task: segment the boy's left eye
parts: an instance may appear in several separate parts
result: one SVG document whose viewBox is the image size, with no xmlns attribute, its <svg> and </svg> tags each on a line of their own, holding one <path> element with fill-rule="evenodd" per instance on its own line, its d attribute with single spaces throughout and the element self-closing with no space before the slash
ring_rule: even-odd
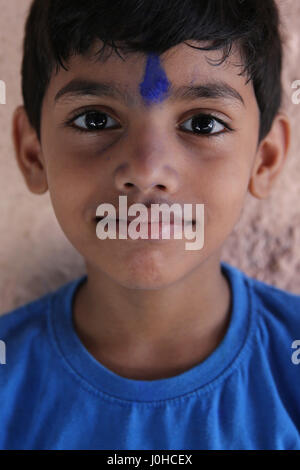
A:
<svg viewBox="0 0 300 470">
<path fill-rule="evenodd" d="M 184 129 L 200 135 L 204 135 L 209 136 L 218 133 L 226 128 L 230 128 L 225 123 L 213 116 L 209 114 L 198 114 L 189 119 L 180 126 L 183 127 L 183 124 L 189 123 Z"/>
<path fill-rule="evenodd" d="M 101 130 L 107 128 L 115 127 L 115 125 L 109 125 L 112 123 L 117 122 L 112 118 L 108 114 L 97 111 L 90 111 L 83 114 L 77 117 L 73 122 L 76 126 L 75 127 L 81 130 L 90 131 L 96 131 Z"/>
</svg>

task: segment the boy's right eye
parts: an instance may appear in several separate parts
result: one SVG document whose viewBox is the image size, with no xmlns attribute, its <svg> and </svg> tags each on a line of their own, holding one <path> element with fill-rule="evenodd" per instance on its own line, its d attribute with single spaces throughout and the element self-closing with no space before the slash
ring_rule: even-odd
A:
<svg viewBox="0 0 300 470">
<path fill-rule="evenodd" d="M 90 111 L 83 114 L 72 120 L 72 127 L 78 130 L 85 132 L 102 130 L 108 128 L 115 127 L 114 123 L 112 126 L 110 124 L 116 122 L 116 121 L 107 114 L 102 112 L 96 111 Z M 106 125 L 110 125 L 109 127 Z"/>
</svg>

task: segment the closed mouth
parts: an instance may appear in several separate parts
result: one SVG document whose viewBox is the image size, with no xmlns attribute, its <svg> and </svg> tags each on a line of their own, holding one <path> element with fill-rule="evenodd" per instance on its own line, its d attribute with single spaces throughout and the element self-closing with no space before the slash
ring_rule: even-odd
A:
<svg viewBox="0 0 300 470">
<path fill-rule="evenodd" d="M 94 219 L 97 223 L 103 219 L 105 217 L 103 216 L 96 216 Z M 135 220 L 135 216 L 134 218 L 128 218 L 127 223 L 128 224 L 133 220 Z M 192 223 L 193 226 L 195 226 L 195 220 L 192 220 L 192 222 L 189 221 L 188 224 Z M 120 219 L 119 218 L 115 218 L 116 222 L 118 223 Z M 169 224 L 170 225 L 174 225 L 174 222 L 170 221 Z M 148 225 L 151 225 L 151 221 L 148 221 Z M 153 221 L 153 224 L 155 224 L 159 221 Z M 147 222 L 140 222 L 141 224 L 145 224 Z M 120 220 L 123 222 L 125 222 L 125 220 L 123 219 Z M 182 221 L 182 225 L 184 225 L 184 221 Z M 160 221 L 160 226 L 162 223 L 162 221 Z M 115 219 L 110 219 L 113 220 Z"/>
</svg>

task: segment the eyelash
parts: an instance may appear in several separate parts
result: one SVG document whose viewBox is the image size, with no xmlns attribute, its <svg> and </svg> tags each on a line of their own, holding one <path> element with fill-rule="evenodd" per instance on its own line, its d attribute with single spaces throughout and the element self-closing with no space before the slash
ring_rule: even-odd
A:
<svg viewBox="0 0 300 470">
<path fill-rule="evenodd" d="M 218 136 L 228 132 L 234 132 L 235 129 L 231 127 L 225 122 L 219 118 L 209 113 L 200 112 L 193 115 L 189 118 L 185 120 L 182 124 L 198 116 L 204 116 L 211 119 L 216 121 L 225 127 L 226 131 L 219 132 L 215 133 L 203 134 L 197 134 L 194 132 L 181 129 L 180 130 L 186 133 L 194 135 L 198 137 L 204 137 L 209 138 Z M 114 130 L 117 128 L 111 128 L 96 130 L 91 130 L 83 129 L 77 126 L 73 125 L 73 122 L 77 119 L 87 114 L 95 112 L 101 114 L 111 117 L 108 113 L 103 112 L 96 109 L 89 109 L 81 111 L 81 113 L 64 122 L 65 125 L 72 128 L 75 131 L 82 133 L 100 132 Z"/>
</svg>

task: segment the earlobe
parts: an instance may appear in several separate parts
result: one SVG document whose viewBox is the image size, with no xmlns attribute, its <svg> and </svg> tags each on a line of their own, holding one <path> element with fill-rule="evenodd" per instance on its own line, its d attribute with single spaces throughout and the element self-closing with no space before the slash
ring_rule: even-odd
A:
<svg viewBox="0 0 300 470">
<path fill-rule="evenodd" d="M 14 112 L 12 123 L 12 135 L 17 163 L 23 175 L 27 186 L 32 193 L 39 194 L 45 193 L 48 189 L 45 167 L 43 162 L 41 146 L 36 132 L 31 125 L 26 112 L 24 106 L 18 106 Z"/>
<path fill-rule="evenodd" d="M 252 170 L 251 176 L 248 188 L 250 193 L 255 197 L 259 199 L 266 199 L 270 194 L 273 187 L 284 167 L 288 154 L 290 146 L 290 142 L 291 128 L 289 119 L 286 114 L 279 112 L 275 118 L 271 130 L 260 144 L 257 152 L 254 166 Z"/>
</svg>

